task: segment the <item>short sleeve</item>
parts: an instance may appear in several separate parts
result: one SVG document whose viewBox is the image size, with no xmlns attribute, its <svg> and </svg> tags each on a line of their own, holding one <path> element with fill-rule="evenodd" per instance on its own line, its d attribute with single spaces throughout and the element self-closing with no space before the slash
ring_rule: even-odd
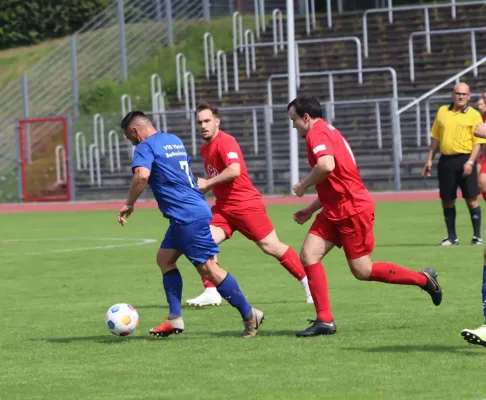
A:
<svg viewBox="0 0 486 400">
<path fill-rule="evenodd" d="M 240 159 L 241 150 L 240 147 L 235 139 L 231 137 L 221 141 L 219 148 L 219 153 L 225 167 L 229 166 L 230 164 L 237 163 L 243 163 Z"/>
<path fill-rule="evenodd" d="M 480 113 L 475 113 L 474 115 L 472 127 L 473 133 L 473 145 L 480 144 L 486 144 L 486 139 L 482 138 L 477 138 L 479 137 L 474 136 L 474 131 L 477 126 L 478 125 L 482 123 L 483 123 L 483 119 Z"/>
<path fill-rule="evenodd" d="M 440 108 L 436 115 L 431 131 L 430 136 L 435 139 L 438 140 L 440 140 L 440 122 L 439 124 Z"/>
<path fill-rule="evenodd" d="M 312 152 L 316 160 L 320 157 L 325 155 L 329 155 L 334 156 L 334 149 L 331 141 L 329 137 L 325 131 L 316 131 L 318 132 L 313 132 L 307 137 L 308 141 L 308 148 L 310 152 Z"/>
<path fill-rule="evenodd" d="M 132 171 L 137 167 L 144 167 L 150 170 L 152 169 L 152 164 L 154 160 L 154 154 L 152 149 L 147 142 L 143 142 L 138 144 L 134 152 L 132 164 Z"/>
</svg>

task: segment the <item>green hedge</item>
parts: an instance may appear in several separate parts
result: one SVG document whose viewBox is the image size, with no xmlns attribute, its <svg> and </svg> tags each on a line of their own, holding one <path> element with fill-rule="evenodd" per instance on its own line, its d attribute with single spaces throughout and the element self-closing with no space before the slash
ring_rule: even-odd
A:
<svg viewBox="0 0 486 400">
<path fill-rule="evenodd" d="M 52 0 L 0 0 L 0 49 L 36 44 L 48 39 L 58 38 L 71 34 L 80 28 L 93 17 L 102 11 L 113 0 L 64 0 L 60 1 Z"/>
</svg>

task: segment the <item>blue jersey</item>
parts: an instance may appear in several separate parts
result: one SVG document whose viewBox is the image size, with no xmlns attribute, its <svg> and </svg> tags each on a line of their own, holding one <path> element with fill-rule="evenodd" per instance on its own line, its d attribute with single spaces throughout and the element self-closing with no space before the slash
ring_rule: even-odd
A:
<svg viewBox="0 0 486 400">
<path fill-rule="evenodd" d="M 172 134 L 158 132 L 138 144 L 135 150 L 132 165 L 132 172 L 136 166 L 148 168 L 151 172 L 148 183 L 158 204 L 160 210 L 165 217 L 175 222 L 188 223 L 203 219 L 212 217 L 211 209 L 204 196 L 198 188 L 189 165 L 190 159 L 180 138 Z"/>
</svg>

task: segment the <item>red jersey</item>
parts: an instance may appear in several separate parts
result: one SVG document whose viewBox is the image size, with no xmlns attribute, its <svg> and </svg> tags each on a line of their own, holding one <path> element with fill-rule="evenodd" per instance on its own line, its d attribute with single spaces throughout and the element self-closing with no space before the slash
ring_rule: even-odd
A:
<svg viewBox="0 0 486 400">
<path fill-rule="evenodd" d="M 235 208 L 240 209 L 243 207 L 263 202 L 261 194 L 254 186 L 249 178 L 245 162 L 239 145 L 234 137 L 220 130 L 215 138 L 209 143 L 205 143 L 201 146 L 200 153 L 202 157 L 207 175 L 211 179 L 219 174 L 231 164 L 236 163 L 240 163 L 240 175 L 231 181 L 216 185 L 211 188 L 216 199 L 216 204 L 224 208 Z"/>
<path fill-rule="evenodd" d="M 309 163 L 312 168 L 316 165 L 319 157 L 326 155 L 334 156 L 335 168 L 330 176 L 315 185 L 325 215 L 329 220 L 338 221 L 374 207 L 374 203 L 371 195 L 362 182 L 355 159 L 349 144 L 339 131 L 326 121 L 320 119 L 306 135 L 306 139 Z"/>
</svg>

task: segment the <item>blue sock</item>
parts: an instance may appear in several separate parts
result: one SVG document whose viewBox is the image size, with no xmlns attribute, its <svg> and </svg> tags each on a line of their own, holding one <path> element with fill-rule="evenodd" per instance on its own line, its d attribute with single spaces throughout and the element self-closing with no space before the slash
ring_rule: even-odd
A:
<svg viewBox="0 0 486 400">
<path fill-rule="evenodd" d="M 181 316 L 181 308 L 182 292 L 183 284 L 182 277 L 178 269 L 176 268 L 164 274 L 162 279 L 167 301 L 169 305 L 169 315 L 170 319 L 176 318 Z"/>
<path fill-rule="evenodd" d="M 252 308 L 241 291 L 237 282 L 233 276 L 228 273 L 225 279 L 217 286 L 217 290 L 223 298 L 229 302 L 229 304 L 238 309 L 243 319 L 246 320 L 248 319 L 251 313 Z"/>
<path fill-rule="evenodd" d="M 483 277 L 482 294 L 483 310 L 485 321 L 485 326 L 486 324 L 486 263 L 483 268 Z"/>
</svg>

